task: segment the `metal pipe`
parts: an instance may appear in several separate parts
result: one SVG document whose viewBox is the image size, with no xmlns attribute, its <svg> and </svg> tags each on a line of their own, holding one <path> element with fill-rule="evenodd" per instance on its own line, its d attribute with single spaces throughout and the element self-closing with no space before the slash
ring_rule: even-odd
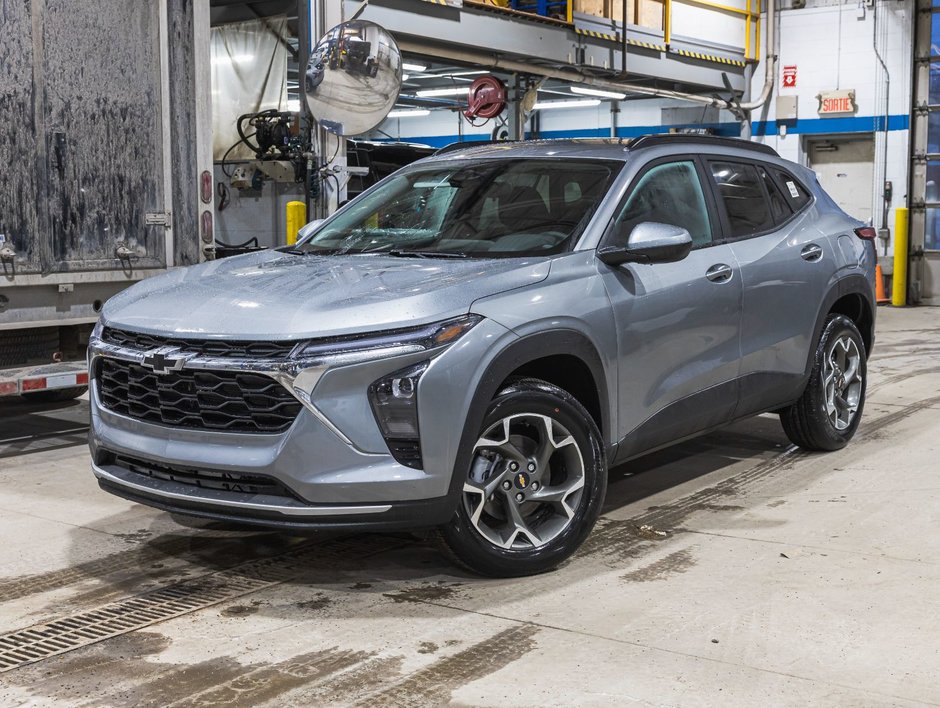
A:
<svg viewBox="0 0 940 708">
<path fill-rule="evenodd" d="M 740 110 L 749 112 L 761 107 L 769 100 L 773 90 L 777 67 L 776 20 L 776 0 L 767 0 L 767 32 L 765 66 L 765 81 L 760 95 L 753 101 L 740 104 Z"/>
<path fill-rule="evenodd" d="M 622 5 L 621 37 L 622 43 L 622 53 L 621 72 L 625 78 L 627 75 L 627 62 L 628 46 L 627 23 L 628 4 L 630 0 L 623 0 Z"/>
<path fill-rule="evenodd" d="M 889 122 L 890 108 L 889 100 L 890 96 L 890 73 L 887 66 L 878 49 L 878 6 L 876 2 L 873 7 L 873 47 L 875 55 L 882 68 L 885 78 L 885 96 L 883 152 L 882 199 L 882 229 L 887 229 L 889 205 L 889 201 L 885 198 L 884 186 L 887 180 Z M 887 240 L 884 247 L 887 248 Z"/>
</svg>

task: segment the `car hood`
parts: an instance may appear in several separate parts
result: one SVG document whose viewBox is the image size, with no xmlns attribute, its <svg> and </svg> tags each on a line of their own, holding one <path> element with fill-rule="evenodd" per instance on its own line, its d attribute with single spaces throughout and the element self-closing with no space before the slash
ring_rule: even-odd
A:
<svg viewBox="0 0 940 708">
<path fill-rule="evenodd" d="M 278 251 L 263 251 L 182 268 L 141 281 L 106 302 L 101 318 L 108 326 L 159 335 L 179 335 L 209 338 L 288 339 L 329 336 L 418 325 L 466 313 L 475 299 L 540 282 L 547 277 L 550 265 L 547 258 L 513 258 L 453 260 L 400 258 L 372 255 L 323 256 L 286 254 Z"/>
</svg>

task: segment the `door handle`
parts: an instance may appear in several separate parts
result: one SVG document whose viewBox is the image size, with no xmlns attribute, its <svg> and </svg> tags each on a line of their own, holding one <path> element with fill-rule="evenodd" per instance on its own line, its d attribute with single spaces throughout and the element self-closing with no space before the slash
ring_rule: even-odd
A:
<svg viewBox="0 0 940 708">
<path fill-rule="evenodd" d="M 812 243 L 807 245 L 801 250 L 800 254 L 803 259 L 807 261 L 814 262 L 820 260 L 823 254 L 823 249 L 817 244 Z"/>
<path fill-rule="evenodd" d="M 730 265 L 724 264 L 716 264 L 709 268 L 705 274 L 707 279 L 713 282 L 725 282 L 731 279 L 733 271 Z"/>
</svg>

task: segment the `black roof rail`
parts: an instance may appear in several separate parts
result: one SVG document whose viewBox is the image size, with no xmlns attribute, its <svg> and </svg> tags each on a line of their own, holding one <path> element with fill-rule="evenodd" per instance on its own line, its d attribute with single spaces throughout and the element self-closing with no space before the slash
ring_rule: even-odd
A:
<svg viewBox="0 0 940 708">
<path fill-rule="evenodd" d="M 450 143 L 436 150 L 433 154 L 435 156 L 450 153 L 462 149 L 486 146 L 495 144 L 506 143 L 516 143 L 524 141 L 503 140 L 488 139 L 484 140 L 467 140 Z"/>
<path fill-rule="evenodd" d="M 754 151 L 779 157 L 778 153 L 770 146 L 739 138 L 692 134 L 652 134 L 639 137 L 630 142 L 629 149 L 632 150 L 660 145 L 689 144 L 708 145 Z"/>
</svg>

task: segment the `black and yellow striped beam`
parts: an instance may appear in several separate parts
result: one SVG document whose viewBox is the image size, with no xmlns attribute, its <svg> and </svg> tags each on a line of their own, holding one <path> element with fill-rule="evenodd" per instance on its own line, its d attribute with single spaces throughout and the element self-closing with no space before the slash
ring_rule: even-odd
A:
<svg viewBox="0 0 940 708">
<path fill-rule="evenodd" d="M 726 57 L 699 52 L 682 49 L 675 49 L 674 52 L 678 55 L 701 60 L 742 67 L 746 66 L 747 62 L 743 60 L 734 59 Z"/>
</svg>

